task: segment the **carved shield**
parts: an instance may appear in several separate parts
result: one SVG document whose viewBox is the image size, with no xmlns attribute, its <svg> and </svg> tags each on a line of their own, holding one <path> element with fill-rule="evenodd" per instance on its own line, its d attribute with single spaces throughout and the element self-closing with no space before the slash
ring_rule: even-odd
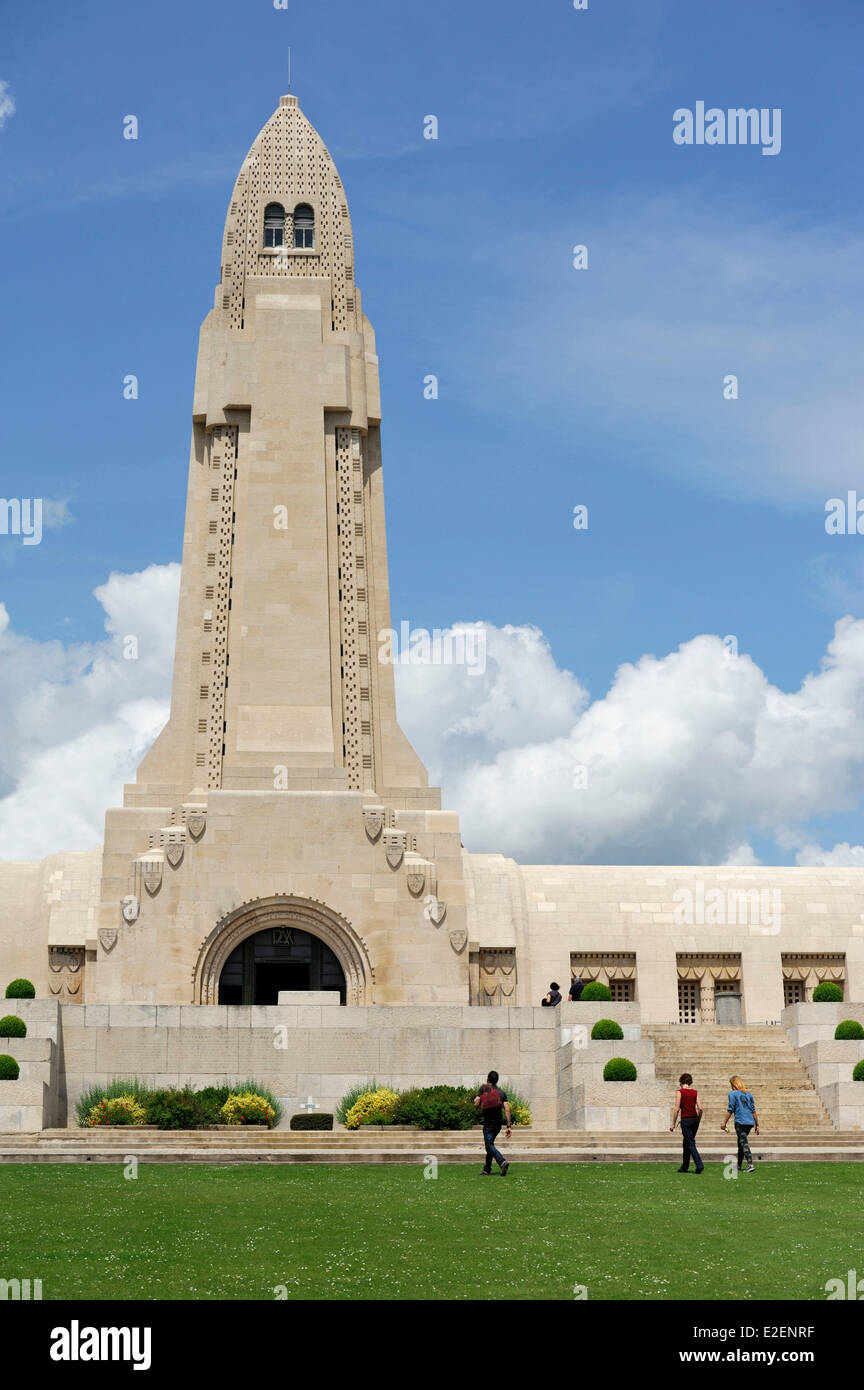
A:
<svg viewBox="0 0 864 1390">
<path fill-rule="evenodd" d="M 186 818 L 186 827 L 192 837 L 196 839 L 200 837 L 204 830 L 206 823 L 206 810 L 202 809 L 195 809 L 188 812 Z"/>
<path fill-rule="evenodd" d="M 139 914 L 140 906 L 138 898 L 133 895 L 128 895 L 123 898 L 121 903 L 123 919 L 128 924 L 133 924 L 137 919 Z"/>
<path fill-rule="evenodd" d="M 446 903 L 441 900 L 436 898 L 430 906 L 429 911 L 430 920 L 438 927 L 443 920 L 446 912 Z"/>
<path fill-rule="evenodd" d="M 391 868 L 396 869 L 402 861 L 405 850 L 405 833 L 398 831 L 387 831 L 384 836 L 385 857 Z"/>
<path fill-rule="evenodd" d="M 449 931 L 449 937 L 452 948 L 456 953 L 460 953 L 464 948 L 467 942 L 467 928 L 454 928 Z"/>
<path fill-rule="evenodd" d="M 364 825 L 367 836 L 373 842 L 377 840 L 380 834 L 384 824 L 384 807 L 363 807 L 363 813 Z"/>
<path fill-rule="evenodd" d="M 165 846 L 165 856 L 172 868 L 176 869 L 182 860 L 184 852 L 184 845 L 180 842 L 173 841 Z"/>
<path fill-rule="evenodd" d="M 161 886 L 162 880 L 162 866 L 160 861 L 151 861 L 145 865 L 143 875 L 145 886 L 148 893 L 152 895 L 156 893 Z"/>
<path fill-rule="evenodd" d="M 103 928 L 98 931 L 99 942 L 106 953 L 110 952 L 114 947 L 116 943 L 118 934 L 117 930 L 112 928 Z"/>
<path fill-rule="evenodd" d="M 407 871 L 407 884 L 410 892 L 416 896 L 422 893 L 425 885 L 425 869 L 421 866 L 414 865 Z"/>
</svg>

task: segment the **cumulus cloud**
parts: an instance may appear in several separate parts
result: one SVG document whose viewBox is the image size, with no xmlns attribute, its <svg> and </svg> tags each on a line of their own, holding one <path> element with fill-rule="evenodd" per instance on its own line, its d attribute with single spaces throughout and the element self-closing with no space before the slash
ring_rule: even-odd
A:
<svg viewBox="0 0 864 1390">
<path fill-rule="evenodd" d="M 14 100 L 9 89 L 9 85 L 7 81 L 0 81 L 0 130 L 4 127 L 7 118 L 14 114 L 16 108 Z"/>
<path fill-rule="evenodd" d="M 778 843 L 809 819 L 858 805 L 864 747 L 864 621 L 840 620 L 818 672 L 807 675 L 798 690 L 787 694 L 771 684 L 748 655 L 732 656 L 719 637 L 701 635 L 661 658 L 649 655 L 620 667 L 606 696 L 589 703 L 575 676 L 559 670 L 541 634 L 530 628 L 489 628 L 486 672 L 473 677 L 454 668 L 398 667 L 400 721 L 445 793 L 445 803 L 460 811 L 465 846 L 476 851 L 501 851 L 525 862 L 757 863 L 748 839 L 755 832 Z M 496 720 L 499 707 L 509 714 L 503 731 Z"/>
<path fill-rule="evenodd" d="M 754 864 L 753 835 L 796 857 L 799 864 L 864 865 L 864 847 L 844 843 L 822 851 L 807 822 L 858 806 L 864 755 L 864 621 L 848 617 L 838 623 L 821 665 L 789 693 L 771 684 L 749 655 L 732 655 L 718 636 L 698 635 L 664 656 L 646 655 L 619 668 L 606 695 L 592 700 L 575 673 L 559 667 L 542 632 L 533 627 L 458 624 L 452 650 L 477 652 L 455 638 L 485 631 L 485 661 L 461 665 L 397 664 L 400 722 L 444 792 L 444 804 L 459 811 L 467 848 L 508 853 L 523 862 Z M 56 850 L 92 848 L 102 840 L 104 811 L 121 801 L 122 788 L 167 716 L 180 566 L 153 566 L 136 574 L 114 574 L 94 592 L 105 612 L 105 639 L 85 645 L 35 641 L 16 632 L 6 607 L 0 602 L 0 718 L 6 735 L 0 744 L 0 859 L 36 859 Z"/>
<path fill-rule="evenodd" d="M 94 592 L 105 612 L 106 639 L 98 642 L 66 645 L 59 641 L 37 641 L 16 633 L 5 605 L 0 604 L 0 718 L 5 735 L 0 745 L 0 860 L 37 859 L 57 850 L 91 849 L 102 842 L 105 809 L 121 803 L 123 783 L 132 779 L 139 760 L 167 719 L 179 583 L 179 565 L 151 566 L 137 574 L 113 574 Z"/>
</svg>

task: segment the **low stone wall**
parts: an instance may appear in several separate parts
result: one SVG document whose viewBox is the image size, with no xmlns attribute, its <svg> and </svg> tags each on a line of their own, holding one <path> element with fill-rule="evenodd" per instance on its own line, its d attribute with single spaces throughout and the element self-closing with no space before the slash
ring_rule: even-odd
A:
<svg viewBox="0 0 864 1390">
<path fill-rule="evenodd" d="M 53 1000 L 5 1000 L 0 1001 L 4 1014 L 15 1014 L 23 1019 L 28 1029 L 26 1038 L 0 1039 L 0 1051 L 14 1057 L 21 1069 L 16 1081 L 0 1081 L 0 1133 L 33 1133 L 65 1123 L 65 1079 L 62 1064 L 62 1040 L 59 1005 Z"/>
<path fill-rule="evenodd" d="M 864 1129 L 864 1082 L 853 1082 L 852 1075 L 854 1065 L 864 1057 L 864 1041 L 834 1039 L 834 1034 L 839 1023 L 844 1020 L 856 1020 L 864 1025 L 864 1005 L 845 1001 L 838 1003 L 808 1003 L 791 1006 L 783 1011 L 782 1021 L 789 1037 L 799 1054 L 836 1128 L 849 1130 Z"/>
<path fill-rule="evenodd" d="M 663 1082 L 637 1080 L 633 1082 L 613 1082 L 593 1081 L 574 1084 L 572 1094 L 573 1105 L 569 1127 L 579 1130 L 632 1132 L 637 1131 L 668 1132 L 671 1115 L 669 1088 Z"/>
</svg>

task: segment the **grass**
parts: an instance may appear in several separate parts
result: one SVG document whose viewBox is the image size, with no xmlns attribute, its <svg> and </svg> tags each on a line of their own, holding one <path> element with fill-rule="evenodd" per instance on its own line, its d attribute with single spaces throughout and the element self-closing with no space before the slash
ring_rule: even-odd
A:
<svg viewBox="0 0 864 1390">
<path fill-rule="evenodd" d="M 825 1299 L 825 1281 L 864 1267 L 864 1210 L 860 1201 L 861 1165 L 840 1163 L 760 1165 L 755 1174 L 725 1181 L 721 1164 L 709 1164 L 701 1177 L 677 1175 L 670 1164 L 515 1165 L 507 1179 L 479 1177 L 478 1166 L 440 1164 L 437 1180 L 424 1180 L 423 1165 L 284 1165 L 241 1167 L 140 1164 L 136 1181 L 123 1178 L 123 1165 L 0 1165 L 0 1278 L 42 1278 L 44 1299 L 273 1299 L 276 1287 L 285 1286 L 288 1299 L 573 1300 L 575 1284 L 586 1285 L 589 1299 Z"/>
</svg>

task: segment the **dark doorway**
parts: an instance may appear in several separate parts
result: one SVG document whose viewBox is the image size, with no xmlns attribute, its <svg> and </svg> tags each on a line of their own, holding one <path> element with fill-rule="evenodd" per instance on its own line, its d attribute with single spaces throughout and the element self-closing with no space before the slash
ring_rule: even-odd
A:
<svg viewBox="0 0 864 1390">
<path fill-rule="evenodd" d="M 318 937 L 287 924 L 268 928 L 247 938 L 236 947 L 227 960 L 220 977 L 219 1004 L 276 1004 L 281 990 L 338 990 L 342 1005 L 346 1000 L 346 987 L 344 973 L 334 952 Z"/>
</svg>

